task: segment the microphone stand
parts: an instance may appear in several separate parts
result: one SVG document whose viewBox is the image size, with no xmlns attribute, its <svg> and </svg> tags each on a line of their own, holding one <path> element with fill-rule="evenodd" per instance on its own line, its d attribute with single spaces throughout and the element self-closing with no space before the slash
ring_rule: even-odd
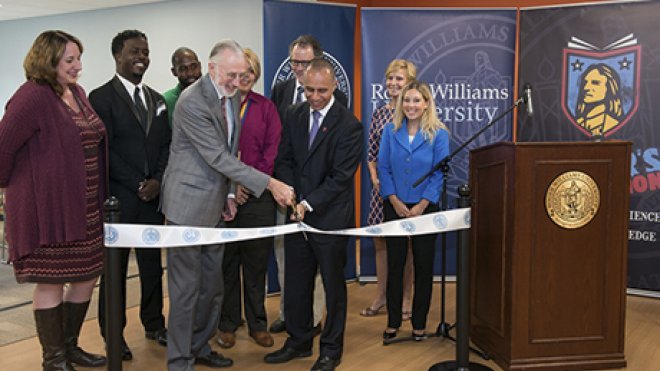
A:
<svg viewBox="0 0 660 371">
<path fill-rule="evenodd" d="M 417 187 L 420 184 L 433 173 L 438 170 L 443 171 L 444 178 L 449 169 L 448 163 L 452 160 L 455 155 L 472 142 L 485 131 L 491 127 L 502 118 L 511 112 L 515 108 L 524 102 L 524 97 L 521 96 L 506 110 L 491 120 L 488 124 L 478 131 L 455 150 L 444 158 L 430 171 L 419 179 L 413 184 L 413 188 Z M 443 182 L 443 192 L 446 192 L 446 186 Z M 446 207 L 446 204 L 441 206 Z"/>
<path fill-rule="evenodd" d="M 521 95 L 510 107 L 491 120 L 490 122 L 474 134 L 455 150 L 444 158 L 425 175 L 417 180 L 413 185 L 413 188 L 418 186 L 433 173 L 439 170 L 443 172 L 443 181 L 441 193 L 441 200 L 440 211 L 447 211 L 447 187 L 448 173 L 450 168 L 449 164 L 456 155 L 479 136 L 525 101 L 524 95 Z M 447 246 L 446 233 L 442 233 L 441 238 L 441 252 L 442 256 L 441 279 L 441 321 L 438 326 L 436 332 L 433 336 L 445 338 L 449 339 L 456 343 L 456 338 L 452 337 L 448 332 L 455 326 L 445 322 L 446 292 L 446 252 Z M 470 346 L 469 349 L 477 354 L 486 360 L 491 359 L 486 353 Z M 468 308 L 457 308 L 457 312 L 462 309 Z M 469 332 L 469 326 L 464 330 Z"/>
</svg>

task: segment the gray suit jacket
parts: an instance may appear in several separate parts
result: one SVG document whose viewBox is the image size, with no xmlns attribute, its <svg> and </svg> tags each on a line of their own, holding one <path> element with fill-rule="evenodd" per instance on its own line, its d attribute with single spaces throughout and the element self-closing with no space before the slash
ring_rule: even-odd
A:
<svg viewBox="0 0 660 371">
<path fill-rule="evenodd" d="M 169 162 L 163 177 L 161 196 L 161 208 L 167 219 L 179 225 L 187 225 L 213 227 L 219 224 L 231 181 L 242 184 L 258 197 L 265 189 L 270 177 L 240 162 L 237 157 L 240 129 L 239 109 L 240 103 L 240 95 L 236 94 L 231 98 L 235 124 L 231 149 L 227 144 L 227 135 L 222 122 L 220 100 L 208 73 L 183 91 L 176 105 L 173 120 Z"/>
</svg>

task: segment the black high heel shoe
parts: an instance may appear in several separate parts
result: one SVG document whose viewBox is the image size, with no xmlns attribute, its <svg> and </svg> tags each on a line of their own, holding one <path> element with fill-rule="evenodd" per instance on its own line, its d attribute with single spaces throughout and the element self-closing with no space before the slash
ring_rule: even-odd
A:
<svg viewBox="0 0 660 371">
<path fill-rule="evenodd" d="M 424 332 L 421 333 L 421 334 L 413 332 L 412 335 L 413 340 L 416 341 L 420 341 L 424 340 L 428 338 L 426 333 Z"/>
<path fill-rule="evenodd" d="M 383 333 L 383 339 L 384 343 L 390 340 L 395 338 L 397 336 L 397 332 L 398 330 L 393 331 L 395 332 L 388 332 L 386 329 Z"/>
</svg>

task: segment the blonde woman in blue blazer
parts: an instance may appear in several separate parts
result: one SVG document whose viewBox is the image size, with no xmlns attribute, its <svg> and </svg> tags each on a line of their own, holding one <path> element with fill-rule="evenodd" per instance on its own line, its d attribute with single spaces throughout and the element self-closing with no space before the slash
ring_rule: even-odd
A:
<svg viewBox="0 0 660 371">
<path fill-rule="evenodd" d="M 378 160 L 378 173 L 381 186 L 381 195 L 384 200 L 384 215 L 385 221 L 408 218 L 438 211 L 438 204 L 442 182 L 442 175 L 440 171 L 435 172 L 416 188 L 411 187 L 415 180 L 425 175 L 442 159 L 449 153 L 448 131 L 446 127 L 437 117 L 435 104 L 430 90 L 427 84 L 413 81 L 404 87 L 397 103 L 393 121 L 385 127 L 382 136 Z M 387 327 L 383 334 L 384 341 L 396 337 L 402 318 L 401 310 L 403 287 L 403 276 L 409 238 L 412 242 L 414 269 L 414 292 L 412 314 L 413 339 L 420 341 L 426 338 L 425 330 L 432 292 L 433 268 L 436 234 L 430 234 L 411 237 L 387 237 L 387 249 L 388 271 L 386 296 L 388 317 Z"/>
</svg>

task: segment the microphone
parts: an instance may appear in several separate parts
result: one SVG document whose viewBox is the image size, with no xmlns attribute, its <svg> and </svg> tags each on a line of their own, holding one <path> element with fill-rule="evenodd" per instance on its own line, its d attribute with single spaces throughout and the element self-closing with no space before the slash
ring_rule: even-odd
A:
<svg viewBox="0 0 660 371">
<path fill-rule="evenodd" d="M 524 102 L 526 107 L 527 115 L 530 117 L 534 116 L 533 115 L 532 94 L 532 89 L 531 84 L 527 83 L 524 86 L 523 92 Z"/>
</svg>

